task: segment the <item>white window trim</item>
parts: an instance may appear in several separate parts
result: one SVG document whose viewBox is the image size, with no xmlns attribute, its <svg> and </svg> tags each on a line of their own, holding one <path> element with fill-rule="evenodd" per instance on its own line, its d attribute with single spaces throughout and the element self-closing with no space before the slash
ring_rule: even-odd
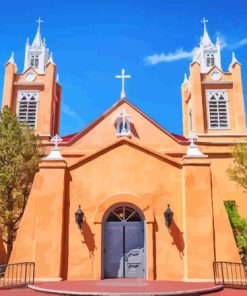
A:
<svg viewBox="0 0 247 296">
<path fill-rule="evenodd" d="M 230 130 L 230 121 L 229 108 L 229 104 L 228 93 L 226 89 L 209 89 L 207 90 L 206 91 L 207 110 L 207 114 L 208 130 Z M 226 101 L 225 99 L 226 104 L 227 122 L 227 127 L 211 127 L 210 117 L 209 102 L 210 102 L 209 97 L 209 93 L 211 92 L 225 92 L 226 96 Z"/>
<path fill-rule="evenodd" d="M 35 122 L 35 126 L 31 129 L 36 130 L 37 128 L 37 117 L 38 113 L 39 99 L 39 95 L 40 91 L 36 90 L 19 90 L 18 93 L 18 97 L 17 112 L 16 110 L 17 117 L 19 117 L 19 113 L 21 98 L 21 93 L 33 93 L 37 94 L 36 103 L 37 103 L 36 107 Z"/>
<path fill-rule="evenodd" d="M 116 126 L 117 132 L 117 137 L 126 136 L 131 137 L 131 129 L 130 122 L 126 117 L 125 122 L 127 126 L 126 133 L 124 133 L 120 132 L 120 126 L 123 120 L 120 118 L 119 117 L 116 121 L 117 128 Z"/>
</svg>

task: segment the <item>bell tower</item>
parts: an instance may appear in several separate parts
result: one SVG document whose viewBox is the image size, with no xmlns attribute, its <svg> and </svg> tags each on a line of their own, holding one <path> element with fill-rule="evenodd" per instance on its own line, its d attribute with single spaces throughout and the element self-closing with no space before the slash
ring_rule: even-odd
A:
<svg viewBox="0 0 247 296">
<path fill-rule="evenodd" d="M 60 108 L 61 100 L 61 86 L 56 79 L 56 67 L 52 55 L 46 45 L 45 39 L 42 40 L 40 26 L 42 21 L 40 18 L 37 20 L 38 24 L 37 32 L 33 41 L 30 46 L 28 39 L 26 44 L 25 51 L 24 69 L 22 73 L 17 73 L 17 67 L 14 60 L 14 55 L 13 53 L 5 65 L 5 71 L 2 106 L 7 105 L 11 110 L 17 114 L 18 118 L 21 122 L 26 122 L 34 129 L 35 133 L 40 135 L 42 139 L 48 139 L 52 136 L 59 133 Z"/>
<path fill-rule="evenodd" d="M 244 101 L 243 94 L 241 72 L 241 65 L 236 58 L 234 52 L 228 71 L 224 72 L 221 67 L 220 41 L 218 37 L 214 45 L 209 36 L 206 27 L 205 17 L 202 21 L 204 25 L 204 32 L 200 42 L 200 46 L 195 48 L 194 53 L 193 60 L 190 66 L 190 74 L 188 79 L 186 75 L 181 87 L 182 93 L 183 119 L 183 132 L 184 136 L 188 136 L 189 134 L 193 133 L 199 136 L 228 136 L 247 136 L 246 127 Z"/>
</svg>

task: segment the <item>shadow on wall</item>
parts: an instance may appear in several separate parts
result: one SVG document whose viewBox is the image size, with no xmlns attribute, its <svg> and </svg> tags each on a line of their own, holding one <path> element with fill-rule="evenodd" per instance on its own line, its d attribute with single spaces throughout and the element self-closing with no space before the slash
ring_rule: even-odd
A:
<svg viewBox="0 0 247 296">
<path fill-rule="evenodd" d="M 81 233 L 83 236 L 84 240 L 82 240 L 82 243 L 86 245 L 88 249 L 90 258 L 95 255 L 94 252 L 97 248 L 95 244 L 95 240 L 94 238 L 95 234 L 93 234 L 90 228 L 88 223 L 87 223 L 86 219 L 84 219 L 83 224 L 81 231 Z"/>
<path fill-rule="evenodd" d="M 0 264 L 4 264 L 7 263 L 7 255 L 5 247 L 1 237 L 0 238 Z"/>
<path fill-rule="evenodd" d="M 172 244 L 176 246 L 179 252 L 179 255 L 181 259 L 184 255 L 184 252 L 185 244 L 183 236 L 183 232 L 181 232 L 174 220 L 173 221 L 169 229 L 169 232 L 173 240 Z"/>
</svg>

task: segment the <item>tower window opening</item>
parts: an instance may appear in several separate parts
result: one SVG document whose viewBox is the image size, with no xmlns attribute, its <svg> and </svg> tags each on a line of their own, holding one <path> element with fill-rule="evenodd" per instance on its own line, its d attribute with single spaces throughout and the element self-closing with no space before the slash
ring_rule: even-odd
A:
<svg viewBox="0 0 247 296">
<path fill-rule="evenodd" d="M 212 128 L 221 129 L 228 128 L 229 126 L 228 104 L 227 93 L 226 91 L 225 91 L 208 91 L 208 113 L 209 127 Z"/>
<path fill-rule="evenodd" d="M 30 58 L 30 66 L 34 67 L 36 70 L 39 66 L 39 55 L 31 55 Z"/>
<path fill-rule="evenodd" d="M 18 110 L 17 115 L 18 113 L 18 118 L 20 122 L 24 122 L 34 129 L 36 128 L 37 111 L 37 107 L 38 99 L 37 101 L 38 96 L 38 92 L 21 92 L 19 95 L 19 99 Z"/>
<path fill-rule="evenodd" d="M 215 65 L 215 58 L 213 54 L 209 55 L 211 54 L 207 54 L 206 57 L 206 65 L 207 67 L 211 67 Z"/>
</svg>

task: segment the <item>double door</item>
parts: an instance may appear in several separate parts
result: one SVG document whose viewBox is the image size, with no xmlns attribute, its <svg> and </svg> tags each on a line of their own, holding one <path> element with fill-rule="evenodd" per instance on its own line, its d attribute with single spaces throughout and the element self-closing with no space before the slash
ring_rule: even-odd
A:
<svg viewBox="0 0 247 296">
<path fill-rule="evenodd" d="M 136 222 L 106 222 L 104 228 L 104 278 L 145 278 L 145 257 L 144 234 L 144 221 Z"/>
</svg>

